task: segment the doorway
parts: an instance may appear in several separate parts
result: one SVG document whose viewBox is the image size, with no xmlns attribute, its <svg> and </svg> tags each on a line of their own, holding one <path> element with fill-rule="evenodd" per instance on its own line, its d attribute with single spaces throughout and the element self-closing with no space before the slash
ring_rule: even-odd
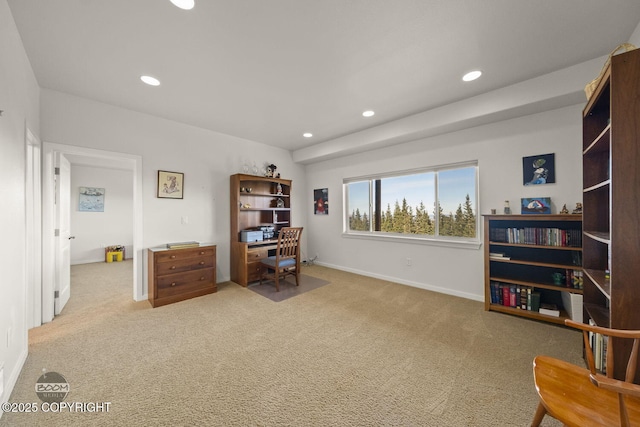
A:
<svg viewBox="0 0 640 427">
<path fill-rule="evenodd" d="M 43 274 L 42 289 L 42 324 L 51 321 L 55 315 L 56 293 L 59 289 L 60 282 L 59 273 L 66 267 L 60 264 L 64 257 L 60 257 L 60 240 L 69 236 L 60 236 L 60 231 L 56 232 L 57 222 L 56 194 L 58 193 L 56 174 L 58 158 L 87 159 L 107 167 L 131 170 L 133 174 L 133 272 L 133 285 L 132 294 L 135 301 L 145 300 L 146 296 L 144 284 L 144 276 L 142 242 L 142 160 L 141 156 L 46 142 L 43 145 L 42 167 L 43 215 L 43 257 L 42 270 Z"/>
</svg>

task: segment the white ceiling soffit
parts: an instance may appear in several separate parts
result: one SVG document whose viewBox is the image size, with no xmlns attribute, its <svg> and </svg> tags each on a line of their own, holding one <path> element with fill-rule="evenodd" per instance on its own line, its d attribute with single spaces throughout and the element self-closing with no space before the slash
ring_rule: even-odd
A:
<svg viewBox="0 0 640 427">
<path fill-rule="evenodd" d="M 383 133 L 390 133 L 389 143 L 398 142 L 397 132 L 403 123 L 446 114 L 448 106 L 467 99 L 474 107 L 479 95 L 506 94 L 502 89 L 607 55 L 616 45 L 627 41 L 640 20 L 640 0 L 447 0 L 247 0 L 197 1 L 194 10 L 177 9 L 169 0 L 7 0 L 40 87 L 47 88 L 290 150 L 303 162 L 313 161 L 313 150 L 335 151 L 335 145 L 358 149 L 356 141 L 369 132 L 375 134 L 375 143 L 384 144 Z M 408 129 L 420 135 L 452 128 L 452 122 L 475 123 L 455 116 L 442 119 L 442 128 L 428 131 Z M 472 69 L 481 69 L 484 75 L 474 82 L 462 83 L 461 76 Z M 144 73 L 160 79 L 160 86 L 150 88 L 139 80 Z M 376 111 L 372 118 L 361 117 L 364 110 Z M 573 81 L 574 88 L 587 82 Z M 305 131 L 315 135 L 304 139 Z"/>
</svg>

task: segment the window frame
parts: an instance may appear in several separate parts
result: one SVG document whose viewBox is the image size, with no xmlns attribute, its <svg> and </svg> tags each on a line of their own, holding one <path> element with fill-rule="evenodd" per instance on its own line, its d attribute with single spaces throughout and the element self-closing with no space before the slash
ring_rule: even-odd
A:
<svg viewBox="0 0 640 427">
<path fill-rule="evenodd" d="M 343 228 L 342 237 L 347 238 L 366 239 L 382 241 L 391 241 L 405 243 L 477 249 L 481 246 L 481 224 L 479 212 L 480 208 L 479 191 L 479 171 L 478 160 L 428 167 L 387 172 L 347 178 L 343 178 Z M 376 202 L 374 196 L 375 181 L 388 178 L 425 173 L 435 173 L 434 180 L 434 191 L 435 201 L 439 204 L 439 172 L 443 171 L 473 167 L 475 176 L 474 202 L 475 224 L 475 237 L 439 236 L 440 218 L 436 218 L 434 235 L 396 233 L 373 230 L 374 206 Z M 349 217 L 350 213 L 349 202 L 349 184 L 358 182 L 369 182 L 369 209 L 367 213 L 370 221 L 369 231 L 349 230 Z"/>
</svg>

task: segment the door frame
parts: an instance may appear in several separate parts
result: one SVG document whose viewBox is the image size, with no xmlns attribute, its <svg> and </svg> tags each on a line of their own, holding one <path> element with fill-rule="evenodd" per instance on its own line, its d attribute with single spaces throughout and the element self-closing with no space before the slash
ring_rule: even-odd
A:
<svg viewBox="0 0 640 427">
<path fill-rule="evenodd" d="M 124 167 L 133 171 L 133 286 L 132 293 L 134 301 L 140 301 L 146 299 L 146 288 L 144 284 L 144 259 L 142 248 L 143 241 L 142 186 L 142 156 L 55 143 L 43 142 L 42 155 L 42 191 L 43 195 L 42 212 L 43 255 L 42 270 L 43 279 L 42 284 L 42 323 L 50 322 L 54 316 L 54 279 L 56 254 L 57 248 L 55 234 L 55 180 L 54 173 L 56 154 L 71 154 L 98 158 L 117 163 Z"/>
<path fill-rule="evenodd" d="M 42 272 L 42 202 L 41 179 L 41 144 L 39 140 L 27 126 L 26 131 L 26 246 L 26 278 L 27 324 L 28 329 L 42 325 Z"/>
</svg>

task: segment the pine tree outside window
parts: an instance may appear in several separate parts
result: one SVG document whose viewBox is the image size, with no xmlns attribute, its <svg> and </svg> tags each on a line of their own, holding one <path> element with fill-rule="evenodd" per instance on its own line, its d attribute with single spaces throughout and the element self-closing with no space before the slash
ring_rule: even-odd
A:
<svg viewBox="0 0 640 427">
<path fill-rule="evenodd" d="M 348 179 L 344 179 L 343 186 L 345 197 L 345 234 L 357 236 L 369 235 L 429 240 L 445 240 L 478 242 L 477 196 L 478 192 L 477 177 L 477 162 L 459 165 Z"/>
</svg>

